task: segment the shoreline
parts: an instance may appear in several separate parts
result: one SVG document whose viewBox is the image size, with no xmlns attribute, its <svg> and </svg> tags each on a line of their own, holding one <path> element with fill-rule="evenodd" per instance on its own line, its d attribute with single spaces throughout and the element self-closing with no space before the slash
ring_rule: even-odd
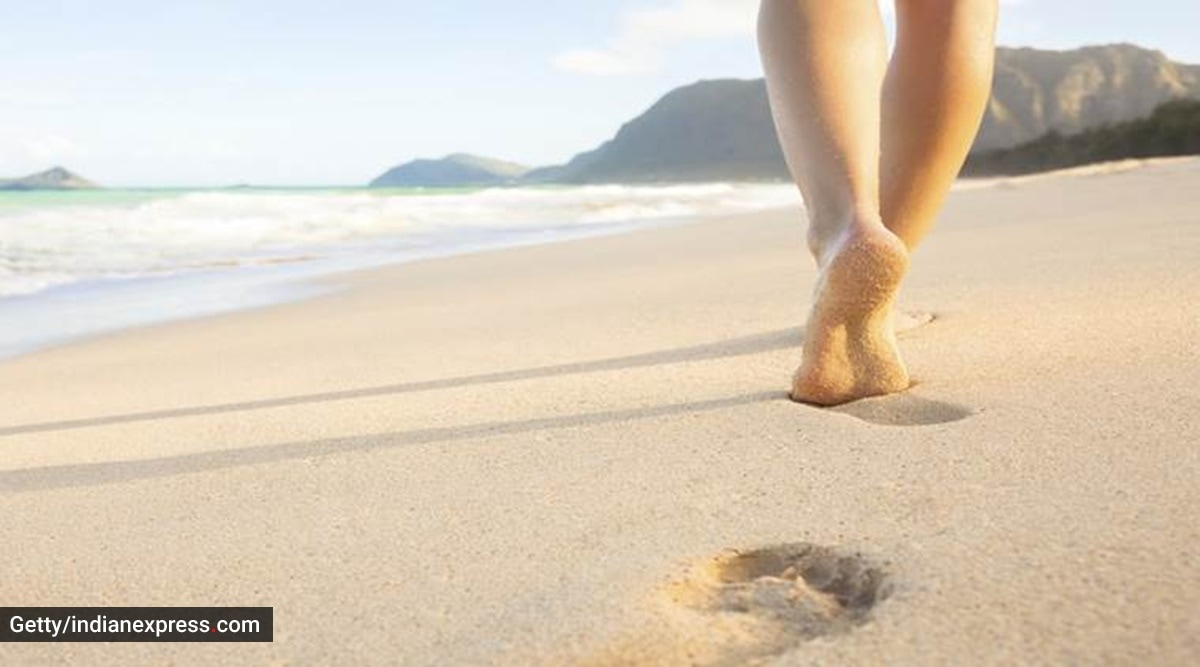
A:
<svg viewBox="0 0 1200 667">
<path fill-rule="evenodd" d="M 0 335 L 0 364 L 22 356 L 137 329 L 259 309 L 316 298 L 335 290 L 335 286 L 357 274 L 404 265 L 533 246 L 557 244 L 689 224 L 702 224 L 706 219 L 682 218 L 597 225 L 584 228 L 499 237 L 493 240 L 418 251 L 368 252 L 362 258 L 322 257 L 307 261 L 274 261 L 222 269 L 218 268 L 116 279 L 82 281 L 53 287 L 45 291 L 0 299 L 0 316 L 26 323 L 26 328 Z M 62 313 L 70 310 L 75 324 L 65 329 L 61 326 Z M 47 322 L 30 333 L 29 322 Z M 146 309 L 130 312 L 131 308 Z"/>
<path fill-rule="evenodd" d="M 251 263 L 226 270 L 220 268 L 113 280 L 91 280 L 57 286 L 43 292 L 0 298 L 0 315 L 25 325 L 0 336 L 0 364 L 22 356 L 136 329 L 257 309 L 314 298 L 326 294 L 355 275 L 401 265 L 532 246 L 562 243 L 683 225 L 702 224 L 726 217 L 768 214 L 781 209 L 766 208 L 758 211 L 715 216 L 693 216 L 610 223 L 594 227 L 560 228 L 553 232 L 537 231 L 455 246 L 409 251 L 366 251 L 364 260 L 343 255 L 318 257 L 311 261 Z M 953 189 L 957 192 L 1011 186 L 1057 178 L 1103 175 L 1186 162 L 1199 159 L 1194 156 L 1122 160 L 1033 174 L 959 179 Z M 71 324 L 65 328 L 61 325 L 63 312 L 71 311 Z M 300 191 L 335 191 L 328 188 L 299 188 Z"/>
</svg>

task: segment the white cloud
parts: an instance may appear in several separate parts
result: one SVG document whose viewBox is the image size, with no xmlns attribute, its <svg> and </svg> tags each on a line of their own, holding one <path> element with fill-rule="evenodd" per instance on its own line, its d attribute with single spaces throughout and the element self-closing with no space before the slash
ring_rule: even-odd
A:
<svg viewBox="0 0 1200 667">
<path fill-rule="evenodd" d="M 626 49 L 592 50 L 581 49 L 565 52 L 555 57 L 553 63 L 560 70 L 595 76 L 609 76 L 646 73 L 658 69 L 661 64 L 661 56 L 656 53 Z"/>
<path fill-rule="evenodd" d="M 554 57 L 554 65 L 561 70 L 590 75 L 605 76 L 647 73 L 658 70 L 665 60 L 665 52 L 673 46 L 686 41 L 753 34 L 758 0 L 675 0 L 673 4 L 628 11 L 621 17 L 620 31 L 605 48 L 571 50 Z"/>
<path fill-rule="evenodd" d="M 628 13 L 624 24 L 628 36 L 638 40 L 672 40 L 717 37 L 752 33 L 758 0 L 677 0 L 676 4 L 669 7 L 642 10 Z"/>
</svg>

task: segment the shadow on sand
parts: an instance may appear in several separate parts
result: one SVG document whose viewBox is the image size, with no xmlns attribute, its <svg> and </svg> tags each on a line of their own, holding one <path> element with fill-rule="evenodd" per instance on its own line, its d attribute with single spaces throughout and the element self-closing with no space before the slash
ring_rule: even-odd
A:
<svg viewBox="0 0 1200 667">
<path fill-rule="evenodd" d="M 402 394 L 579 374 L 584 374 L 750 355 L 798 346 L 803 338 L 803 330 L 797 327 L 688 347 L 598 360 L 447 378 L 393 384 L 331 392 L 306 394 L 259 400 L 149 411 L 71 420 L 27 424 L 0 428 L 0 437 L 176 418 L 238 412 Z"/>
<path fill-rule="evenodd" d="M 191 453 L 145 460 L 63 465 L 0 472 L 0 493 L 6 493 L 112 483 L 333 454 L 467 439 L 481 436 L 518 434 L 558 428 L 587 426 L 706 411 L 776 400 L 788 400 L 783 389 L 699 401 L 514 421 L 499 421 L 465 425 L 333 438 L 256 447 Z M 257 410 L 561 376 L 592 373 L 752 355 L 796 347 L 803 337 L 802 328 L 790 328 L 722 341 L 670 350 L 590 361 L 331 392 L 304 394 L 268 399 L 188 407 L 12 426 L 0 429 L 2 437 L 186 417 L 244 412 Z M 829 410 L 872 424 L 890 426 L 920 426 L 961 420 L 975 413 L 967 408 L 906 393 L 897 396 L 868 399 Z"/>
<path fill-rule="evenodd" d="M 460 426 L 433 428 L 360 436 L 351 436 L 237 449 L 200 452 L 143 460 L 53 466 L 0 472 L 0 493 L 8 493 L 105 484 L 209 471 L 279 461 L 434 443 L 442 443 L 484 436 L 521 434 L 556 428 L 582 427 L 646 419 L 679 414 L 690 414 L 773 400 L 787 401 L 783 392 L 759 392 L 738 396 L 649 407 L 513 421 L 498 421 Z"/>
</svg>

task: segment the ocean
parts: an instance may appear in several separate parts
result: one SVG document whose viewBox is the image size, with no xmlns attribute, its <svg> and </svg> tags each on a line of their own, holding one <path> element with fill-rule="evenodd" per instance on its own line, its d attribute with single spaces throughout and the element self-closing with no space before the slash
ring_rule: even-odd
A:
<svg viewBox="0 0 1200 667">
<path fill-rule="evenodd" d="M 176 189 L 51 192 L 0 192 L 0 317 L 8 324 L 0 330 L 0 359 L 61 342 L 133 326 L 229 311 L 309 296 L 326 288 L 312 278 L 349 270 L 490 249 L 544 243 L 799 204 L 794 186 L 781 184 L 704 184 L 663 186 L 593 186 L 432 190 L 302 189 Z"/>
</svg>

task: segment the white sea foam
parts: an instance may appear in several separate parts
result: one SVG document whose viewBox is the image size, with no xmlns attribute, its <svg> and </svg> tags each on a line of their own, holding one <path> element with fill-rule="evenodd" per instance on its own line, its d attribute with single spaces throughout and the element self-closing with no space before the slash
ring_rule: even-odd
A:
<svg viewBox="0 0 1200 667">
<path fill-rule="evenodd" d="M 465 193 L 336 191 L 196 191 L 131 197 L 126 193 L 100 193 L 66 204 L 51 197 L 0 202 L 0 296 L 35 293 L 57 285 L 104 278 L 129 278 L 216 267 L 230 267 L 373 252 L 384 253 L 426 248 L 451 253 L 457 245 L 503 245 L 505 236 L 527 238 L 532 234 L 567 236 L 607 225 L 720 215 L 796 204 L 799 200 L 792 186 L 707 184 L 670 186 L 603 186 L 491 189 Z"/>
</svg>

